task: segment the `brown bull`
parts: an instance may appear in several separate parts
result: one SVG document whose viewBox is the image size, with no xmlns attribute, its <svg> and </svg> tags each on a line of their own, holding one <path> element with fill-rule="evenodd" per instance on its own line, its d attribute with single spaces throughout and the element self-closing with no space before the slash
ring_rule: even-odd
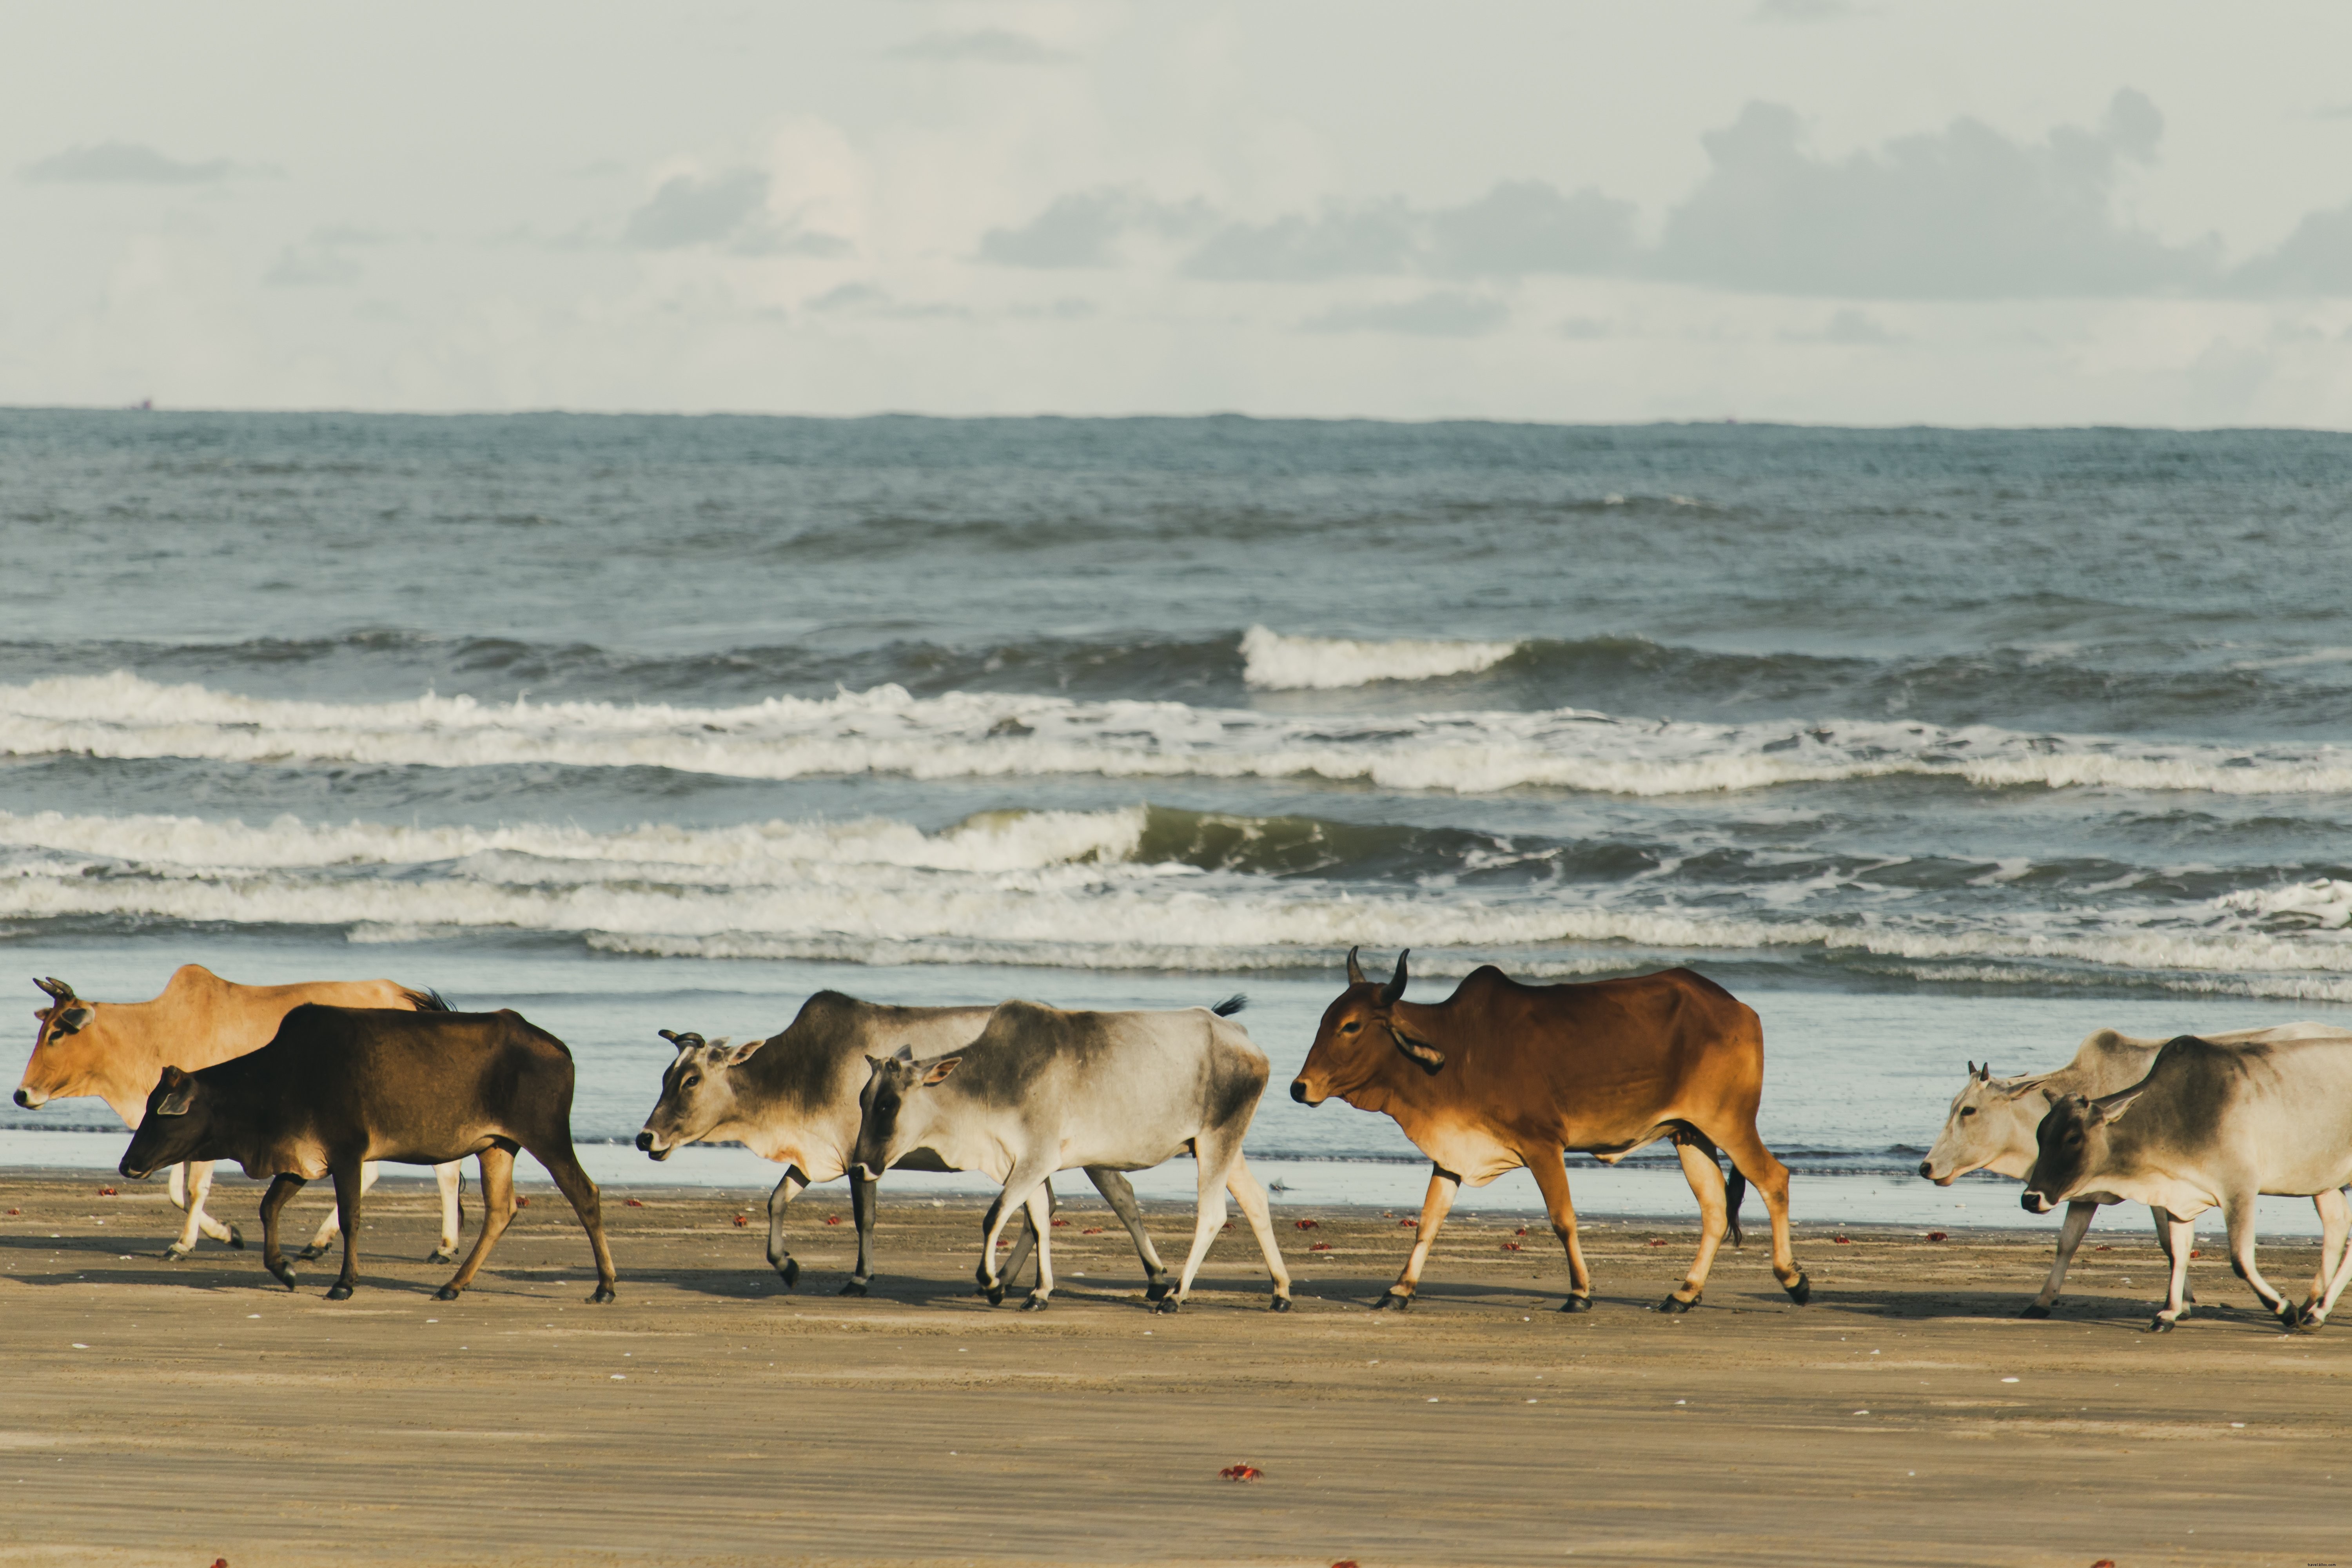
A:
<svg viewBox="0 0 2352 1568">
<path fill-rule="evenodd" d="M 1761 1142 L 1755 1124 L 1763 1073 L 1761 1026 L 1755 1013 L 1711 981 L 1686 969 L 1598 983 L 1528 986 L 1483 965 L 1440 1005 L 1404 1003 L 1408 973 L 1404 953 L 1385 985 L 1368 981 L 1350 950 L 1348 989 L 1328 1008 L 1291 1097 L 1310 1107 L 1336 1094 L 1360 1109 L 1388 1113 L 1433 1163 L 1415 1246 L 1403 1272 L 1378 1306 L 1408 1307 L 1432 1246 L 1464 1180 L 1478 1187 L 1522 1164 L 1533 1171 L 1572 1274 L 1564 1312 L 1591 1310 L 1591 1282 L 1579 1243 L 1563 1158 L 1567 1151 L 1589 1152 L 1609 1164 L 1659 1139 L 1672 1138 L 1702 1212 L 1702 1239 L 1688 1276 L 1658 1310 L 1683 1312 L 1698 1300 L 1718 1247 L 1750 1182 L 1763 1194 L 1771 1218 L 1773 1273 L 1796 1303 L 1810 1300 L 1810 1281 L 1793 1259 L 1787 1201 L 1788 1172 Z M 1728 1154 L 1735 1171 L 1728 1192 L 1717 1150 Z"/>
</svg>

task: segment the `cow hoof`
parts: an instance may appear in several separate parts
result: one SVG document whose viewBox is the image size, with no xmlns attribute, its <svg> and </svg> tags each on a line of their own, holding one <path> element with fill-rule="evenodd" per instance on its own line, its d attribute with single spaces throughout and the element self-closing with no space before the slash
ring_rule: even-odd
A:
<svg viewBox="0 0 2352 1568">
<path fill-rule="evenodd" d="M 1374 1301 L 1372 1310 L 1393 1310 L 1401 1312 L 1409 1310 L 1412 1299 L 1411 1295 L 1389 1291 Z"/>
<path fill-rule="evenodd" d="M 269 1270 L 289 1291 L 297 1288 L 297 1277 L 295 1271 L 282 1262 Z"/>
<path fill-rule="evenodd" d="M 315 1260 L 329 1251 L 327 1246 L 312 1243 L 306 1246 L 296 1254 L 297 1260 L 307 1261 Z"/>
<path fill-rule="evenodd" d="M 2037 1302 L 2028 1304 L 2018 1315 L 2022 1319 L 2038 1320 L 2048 1319 L 2051 1315 L 2051 1308 Z"/>
<path fill-rule="evenodd" d="M 232 1224 L 229 1227 L 228 1245 L 234 1249 L 245 1249 L 247 1244 L 240 1229 Z"/>
<path fill-rule="evenodd" d="M 1696 1303 L 1699 1299 L 1696 1296 L 1685 1301 L 1671 1294 L 1659 1303 L 1654 1310 L 1661 1313 L 1675 1315 L 1687 1313 Z"/>
<path fill-rule="evenodd" d="M 1172 1288 L 1171 1282 L 1164 1278 L 1150 1281 L 1147 1285 L 1145 1296 L 1147 1301 L 1155 1303 L 1164 1299 L 1170 1292 Z"/>
<path fill-rule="evenodd" d="M 193 1248 L 184 1247 L 175 1242 L 165 1248 L 163 1256 L 169 1261 L 184 1261 L 192 1255 Z"/>
<path fill-rule="evenodd" d="M 1796 1285 L 1784 1287 L 1792 1302 L 1801 1306 L 1809 1303 L 1811 1294 L 1809 1276 L 1801 1272 Z"/>
<path fill-rule="evenodd" d="M 445 1285 L 435 1293 L 435 1300 L 443 1301 L 457 1300 L 460 1294 L 458 1289 L 453 1285 Z"/>
<path fill-rule="evenodd" d="M 1051 1299 L 1033 1292 L 1024 1300 L 1022 1307 L 1023 1311 L 1039 1311 L 1049 1310 Z"/>
<path fill-rule="evenodd" d="M 866 1282 L 853 1279 L 845 1283 L 838 1293 L 843 1296 L 863 1298 L 868 1295 L 869 1288 Z"/>
<path fill-rule="evenodd" d="M 1589 1296 L 1571 1295 L 1565 1300 L 1559 1310 L 1563 1313 L 1571 1314 L 1579 1314 L 1591 1311 L 1593 1308 L 1592 1299 Z"/>
<path fill-rule="evenodd" d="M 788 1289 L 795 1288 L 801 1270 L 796 1259 L 787 1258 L 781 1265 L 777 1266 L 777 1271 Z"/>
<path fill-rule="evenodd" d="M 425 1261 L 432 1264 L 453 1265 L 457 1261 L 457 1256 L 454 1248 L 438 1248 L 428 1254 Z"/>
<path fill-rule="evenodd" d="M 1181 1304 L 1181 1299 L 1171 1293 L 1160 1300 L 1152 1310 L 1160 1315 L 1173 1315 L 1179 1311 Z"/>
<path fill-rule="evenodd" d="M 2147 1331 L 2153 1333 L 2171 1332 L 2177 1326 L 2176 1321 L 2158 1316 L 2151 1321 Z"/>
<path fill-rule="evenodd" d="M 326 1291 L 326 1300 L 338 1301 L 347 1300 L 353 1294 L 353 1287 L 339 1282 Z"/>
<path fill-rule="evenodd" d="M 1001 1304 L 1005 1294 L 1002 1285 L 987 1289 L 983 1293 L 989 1303 L 992 1306 Z"/>
<path fill-rule="evenodd" d="M 611 1286 L 600 1285 L 594 1292 L 585 1300 L 592 1304 L 609 1304 L 615 1300 L 615 1291 Z"/>
<path fill-rule="evenodd" d="M 2296 1326 L 2305 1331 L 2315 1332 L 2325 1326 L 2326 1317 L 2315 1308 L 2306 1307 L 2299 1315 Z"/>
<path fill-rule="evenodd" d="M 1269 1310 L 1276 1312 L 1287 1312 L 1293 1310 L 1293 1301 L 1288 1296 L 1277 1295 L 1272 1298 Z"/>
</svg>

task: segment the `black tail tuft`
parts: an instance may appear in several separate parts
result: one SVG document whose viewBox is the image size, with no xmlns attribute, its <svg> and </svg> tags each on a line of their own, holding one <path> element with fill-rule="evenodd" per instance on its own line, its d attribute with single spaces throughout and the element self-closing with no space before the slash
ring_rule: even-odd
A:
<svg viewBox="0 0 2352 1568">
<path fill-rule="evenodd" d="M 1232 1016 L 1243 1011 L 1248 1004 L 1248 998 L 1245 993 L 1237 993 L 1213 1006 L 1212 1011 L 1217 1016 Z"/>
<path fill-rule="evenodd" d="M 1740 1208 L 1748 1185 L 1747 1179 L 1735 1164 L 1729 1168 L 1727 1177 L 1727 1205 L 1729 1238 L 1736 1248 L 1745 1246 L 1739 1218 Z"/>
<path fill-rule="evenodd" d="M 415 1012 L 429 1012 L 452 1013 L 456 1010 L 437 991 L 430 988 L 421 991 L 411 988 L 403 988 L 403 994 Z"/>
</svg>

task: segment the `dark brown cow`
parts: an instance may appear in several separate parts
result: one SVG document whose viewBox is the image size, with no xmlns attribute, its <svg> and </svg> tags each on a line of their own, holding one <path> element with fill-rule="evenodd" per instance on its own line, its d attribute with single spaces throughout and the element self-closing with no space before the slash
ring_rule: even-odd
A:
<svg viewBox="0 0 2352 1568">
<path fill-rule="evenodd" d="M 1810 1282 L 1792 1257 L 1787 1202 L 1788 1172 L 1762 1142 L 1755 1127 L 1763 1072 L 1761 1026 L 1755 1013 L 1711 981 L 1687 969 L 1598 983 L 1528 986 L 1486 965 L 1473 972 L 1444 1005 L 1405 1004 L 1406 955 L 1386 984 L 1369 983 L 1350 950 L 1348 989 L 1328 1007 L 1291 1096 L 1306 1105 L 1337 1095 L 1360 1109 L 1388 1113 L 1434 1164 L 1414 1247 L 1403 1272 L 1378 1306 L 1409 1306 L 1432 1245 L 1463 1181 L 1477 1187 L 1522 1164 L 1533 1171 L 1571 1270 L 1571 1292 L 1560 1310 L 1589 1310 L 1592 1287 L 1577 1236 L 1563 1153 L 1588 1152 L 1609 1164 L 1661 1138 L 1673 1139 L 1702 1212 L 1703 1236 L 1690 1273 L 1658 1310 L 1683 1312 L 1697 1300 L 1727 1226 L 1737 1243 L 1736 1211 L 1748 1182 L 1760 1189 L 1771 1215 L 1773 1272 L 1795 1302 L 1809 1300 Z M 1728 1153 L 1735 1171 L 1728 1192 L 1716 1152 Z"/>
<path fill-rule="evenodd" d="M 574 1088 L 573 1063 L 564 1043 L 508 1009 L 493 1014 L 421 1013 L 305 1005 L 290 1011 L 262 1048 L 193 1073 L 164 1067 L 119 1169 L 126 1178 L 142 1179 L 162 1165 L 190 1160 L 236 1159 L 251 1177 L 274 1177 L 261 1205 L 265 1266 L 291 1289 L 297 1281 L 279 1249 L 278 1217 L 287 1200 L 308 1180 L 331 1174 L 345 1221 L 343 1268 L 328 1299 L 346 1300 L 355 1287 L 362 1163 L 369 1161 L 436 1164 L 478 1154 L 487 1212 L 478 1239 L 438 1299 L 452 1300 L 473 1280 L 516 1209 L 511 1176 L 516 1150 L 527 1150 L 546 1168 L 570 1200 L 591 1240 L 600 1281 L 591 1301 L 613 1300 L 615 1275 L 602 1228 L 599 1193 L 573 1153 L 569 1121 Z"/>
</svg>

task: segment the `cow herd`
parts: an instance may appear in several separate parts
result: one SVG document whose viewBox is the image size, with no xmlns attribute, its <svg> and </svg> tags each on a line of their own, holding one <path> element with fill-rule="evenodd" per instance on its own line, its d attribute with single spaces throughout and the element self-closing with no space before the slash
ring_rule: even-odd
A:
<svg viewBox="0 0 2352 1568">
<path fill-rule="evenodd" d="M 993 1304 L 1034 1255 L 1031 1310 L 1052 1302 L 1051 1176 L 1081 1168 L 1132 1237 L 1153 1308 L 1178 1311 L 1235 1201 L 1264 1255 L 1276 1312 L 1292 1304 L 1266 1196 L 1242 1152 L 1271 1064 L 1234 1017 L 1244 1000 L 1171 1011 L 1081 1012 L 1015 1001 L 991 1006 L 903 1008 L 820 992 L 779 1035 L 741 1044 L 664 1029 L 675 1053 L 635 1146 L 657 1162 L 694 1142 L 738 1142 L 784 1169 L 768 1202 L 768 1261 L 789 1288 L 802 1273 L 786 1243 L 787 1206 L 807 1185 L 848 1176 L 858 1242 L 845 1294 L 866 1295 L 873 1280 L 876 1181 L 890 1168 L 982 1173 L 1002 1187 L 983 1221 L 974 1279 Z M 438 1296 L 452 1300 L 473 1281 L 514 1214 L 514 1155 L 526 1151 L 551 1174 L 586 1230 L 599 1279 L 592 1301 L 612 1301 L 617 1279 L 602 1227 L 600 1196 L 572 1146 L 572 1060 L 565 1044 L 512 1012 L 456 1013 L 435 993 L 377 982 L 243 987 L 188 964 L 152 1002 L 98 1003 L 51 978 L 16 1104 L 99 1096 L 133 1130 L 121 1173 L 140 1180 L 167 1167 L 186 1224 L 165 1255 L 185 1258 L 202 1235 L 242 1247 L 243 1235 L 204 1212 L 213 1162 L 230 1159 L 269 1184 L 261 1205 L 264 1266 L 292 1289 L 278 1226 L 284 1205 L 309 1180 L 332 1179 L 337 1207 L 299 1256 L 316 1258 L 341 1229 L 344 1258 L 330 1300 L 353 1293 L 365 1194 L 383 1161 L 435 1166 L 444 1211 L 437 1262 L 457 1260 L 459 1161 L 478 1159 L 485 1214 L 477 1239 Z M 1408 1003 L 1406 954 L 1385 981 L 1368 978 L 1350 951 L 1345 988 L 1326 1011 L 1289 1094 L 1310 1108 L 1333 1098 L 1391 1117 L 1433 1164 L 1411 1257 L 1375 1307 L 1407 1310 L 1455 1194 L 1523 1165 L 1532 1172 L 1569 1268 L 1568 1313 L 1594 1304 L 1563 1156 L 1580 1152 L 1609 1164 L 1661 1140 L 1674 1144 L 1702 1220 L 1696 1257 L 1658 1310 L 1687 1312 L 1753 1184 L 1769 1211 L 1774 1277 L 1797 1304 L 1811 1293 L 1791 1245 L 1788 1172 L 1758 1135 L 1764 1047 L 1756 1013 L 1686 968 L 1619 980 L 1535 986 L 1482 966 L 1441 1004 Z M 2352 1276 L 2352 1034 L 2312 1023 L 2150 1041 L 2100 1030 L 2059 1070 L 2001 1079 L 1973 1065 L 1919 1173 L 1944 1185 L 1976 1170 L 2021 1178 L 2029 1212 L 2067 1207 L 2049 1279 L 2023 1315 L 2047 1317 L 2095 1210 L 2105 1203 L 2147 1204 L 2171 1270 L 2154 1330 L 2170 1330 L 2191 1309 L 2187 1272 L 2195 1215 L 2222 1210 L 2233 1269 L 2289 1329 L 2318 1329 Z M 2299 1303 L 2273 1287 L 2254 1265 L 2253 1213 L 2258 1193 L 2312 1196 L 2324 1232 L 2320 1268 Z M 1173 1272 L 1158 1256 L 1126 1175 L 1189 1152 L 1197 1163 L 1195 1225 L 1185 1259 Z"/>
</svg>

